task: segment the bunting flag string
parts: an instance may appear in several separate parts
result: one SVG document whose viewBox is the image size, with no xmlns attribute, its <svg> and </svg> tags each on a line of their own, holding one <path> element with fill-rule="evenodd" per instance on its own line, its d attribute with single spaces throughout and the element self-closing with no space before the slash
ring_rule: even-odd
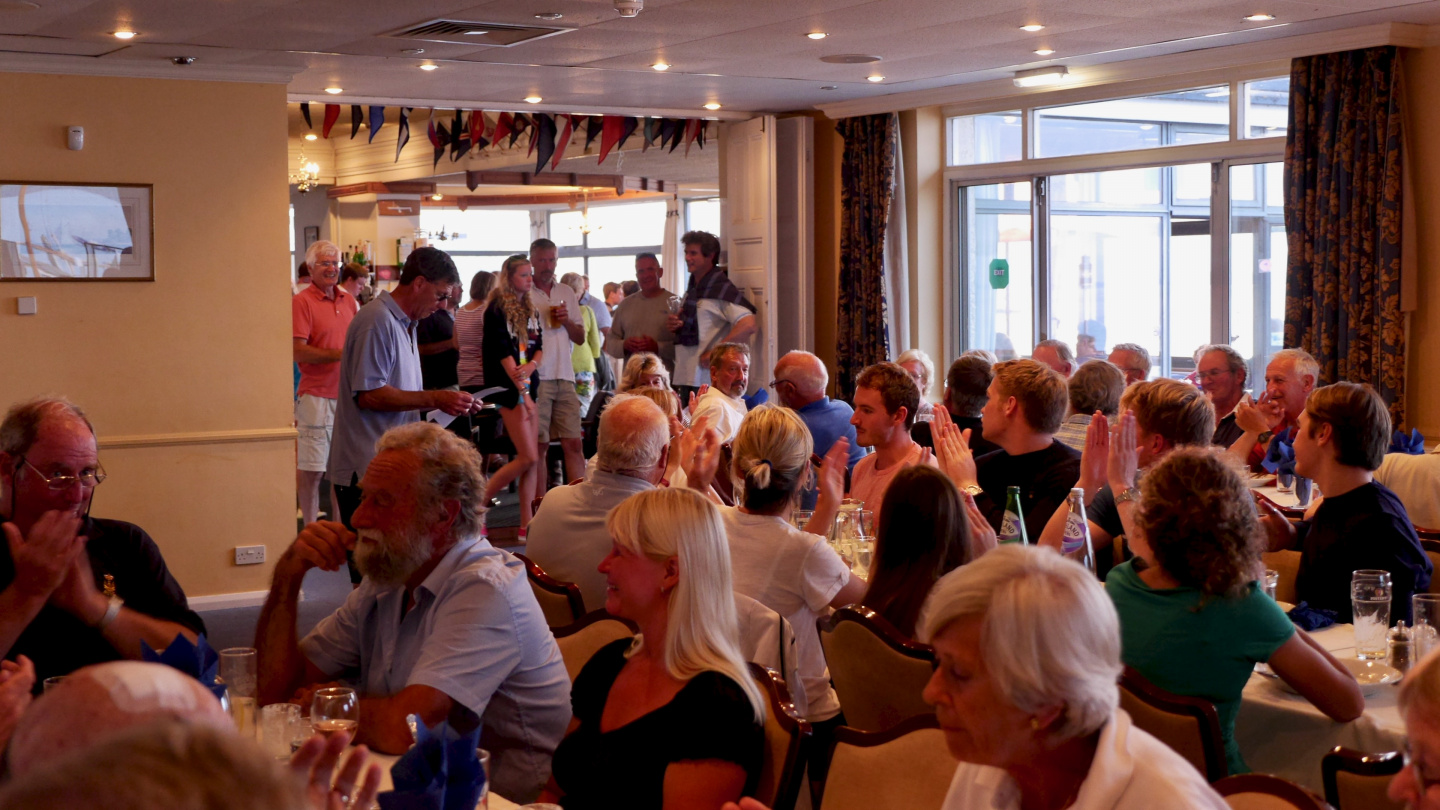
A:
<svg viewBox="0 0 1440 810">
<path fill-rule="evenodd" d="M 703 122 L 701 119 L 687 119 L 685 128 L 684 141 L 685 150 L 684 153 L 688 158 L 691 143 L 698 139 Z"/>
<path fill-rule="evenodd" d="M 442 122 L 437 124 L 436 117 L 436 112 L 432 109 L 427 130 L 428 138 L 434 150 L 434 154 L 432 168 L 438 167 L 438 162 L 445 152 L 450 140 L 450 135 Z"/>
<path fill-rule="evenodd" d="M 396 155 L 395 162 L 398 162 L 401 152 L 410 139 L 409 123 L 408 118 L 410 113 L 415 108 L 411 107 L 401 107 L 399 115 Z"/>
<path fill-rule="evenodd" d="M 543 172 L 545 166 L 555 151 L 556 123 L 554 116 L 543 113 L 535 115 L 536 124 L 533 131 L 530 146 L 531 153 L 539 152 L 535 170 L 536 175 Z"/>
<path fill-rule="evenodd" d="M 557 170 L 560 162 L 571 139 L 577 116 L 571 115 L 564 115 L 564 129 L 557 138 L 553 151 L 554 155 L 551 164 L 551 171 Z"/>
<path fill-rule="evenodd" d="M 465 125 L 463 119 L 463 110 L 456 109 L 451 128 L 451 150 L 450 154 L 451 162 L 456 162 L 467 154 L 471 147 L 471 141 L 469 130 Z"/>
<path fill-rule="evenodd" d="M 350 139 L 353 140 L 358 133 L 363 119 L 363 113 L 360 105 L 351 105 L 351 130 Z"/>
<path fill-rule="evenodd" d="M 597 136 L 602 133 L 604 116 L 589 116 L 586 120 L 586 135 L 584 149 L 588 151 Z"/>
<path fill-rule="evenodd" d="M 498 144 L 503 139 L 514 131 L 513 120 L 513 114 L 509 112 L 502 112 L 498 114 L 495 126 L 493 130 L 491 138 L 492 142 Z"/>
<path fill-rule="evenodd" d="M 313 123 L 311 117 L 310 106 L 308 102 L 302 102 L 299 106 L 302 115 L 306 123 L 307 129 L 313 129 Z"/>
<path fill-rule="evenodd" d="M 372 143 L 378 131 L 383 127 L 384 121 L 384 106 L 372 105 L 369 108 L 369 139 L 368 143 Z"/>
<path fill-rule="evenodd" d="M 661 119 L 653 117 L 647 117 L 644 123 L 644 128 L 642 138 L 642 153 L 649 150 L 660 133 Z"/>
<path fill-rule="evenodd" d="M 478 151 L 482 150 L 491 142 L 487 139 L 486 132 L 486 123 L 483 110 L 476 110 L 471 113 L 469 122 L 470 138 L 473 147 Z"/>
<path fill-rule="evenodd" d="M 528 130 L 532 131 L 532 138 L 535 124 L 534 120 L 529 114 L 523 113 L 516 113 L 513 115 L 512 128 L 512 132 L 509 137 L 509 147 L 513 148 L 516 144 L 519 138 Z"/>
<path fill-rule="evenodd" d="M 339 118 L 340 112 L 340 105 L 336 104 L 326 104 L 322 132 L 322 137 L 328 139 L 333 126 Z"/>
</svg>

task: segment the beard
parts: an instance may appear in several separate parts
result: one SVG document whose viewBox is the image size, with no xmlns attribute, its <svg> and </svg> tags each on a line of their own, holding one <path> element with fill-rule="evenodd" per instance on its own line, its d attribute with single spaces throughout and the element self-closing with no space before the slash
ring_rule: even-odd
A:
<svg viewBox="0 0 1440 810">
<path fill-rule="evenodd" d="M 412 525 L 388 535 L 375 529 L 359 530 L 354 555 L 356 567 L 362 575 L 382 585 L 391 586 L 403 584 L 430 559 L 434 550 L 434 540 L 418 526 Z"/>
</svg>

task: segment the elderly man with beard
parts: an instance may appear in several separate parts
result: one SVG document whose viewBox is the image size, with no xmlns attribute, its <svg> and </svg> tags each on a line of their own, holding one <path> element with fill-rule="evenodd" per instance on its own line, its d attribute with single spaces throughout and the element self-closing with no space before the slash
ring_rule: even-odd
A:
<svg viewBox="0 0 1440 810">
<path fill-rule="evenodd" d="M 722 443 L 733 441 L 748 409 L 743 399 L 747 388 L 750 354 L 749 347 L 742 343 L 721 343 L 715 347 L 711 354 L 709 374 L 711 383 L 709 388 L 696 400 L 691 413 L 692 424 L 703 415 L 709 415 L 711 425 L 718 431 Z"/>
<path fill-rule="evenodd" d="M 278 562 L 257 630 L 261 704 L 294 698 L 304 705 L 315 689 L 341 679 L 355 686 L 361 697 L 357 741 L 385 753 L 402 753 L 412 743 L 406 716 L 415 713 L 429 726 L 447 719 L 462 730 L 482 725 L 480 745 L 490 751 L 492 784 L 498 793 L 521 803 L 531 800 L 549 778 L 550 758 L 570 719 L 569 680 L 559 650 L 531 591 L 522 561 L 482 538 L 484 480 L 480 455 L 471 445 L 433 424 L 413 423 L 385 432 L 360 484 L 364 496 L 351 521 L 356 533 L 325 520 L 307 526 Z M 297 639 L 296 620 L 301 582 L 309 568 L 340 569 L 350 548 L 364 579 L 342 606 L 302 639 Z"/>
</svg>

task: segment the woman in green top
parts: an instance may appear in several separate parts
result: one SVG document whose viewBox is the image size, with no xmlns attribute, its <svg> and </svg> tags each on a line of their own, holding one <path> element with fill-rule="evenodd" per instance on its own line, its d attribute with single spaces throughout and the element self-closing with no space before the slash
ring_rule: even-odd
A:
<svg viewBox="0 0 1440 810">
<path fill-rule="evenodd" d="M 590 404 L 594 397 L 596 389 L 596 368 L 597 359 L 601 358 L 601 336 L 593 313 L 588 306 L 581 305 L 585 335 L 585 342 L 572 346 L 572 368 L 575 378 L 574 383 L 577 395 L 580 401 L 580 412 L 583 420 L 588 414 Z M 577 273 L 571 272 L 563 275 L 560 281 L 575 290 L 578 298 L 585 294 L 585 281 L 583 276 Z"/>
<path fill-rule="evenodd" d="M 1164 690 L 1214 701 L 1220 720 L 1229 772 L 1248 772 L 1233 735 L 1242 691 L 1257 662 L 1267 662 L 1274 672 L 1331 718 L 1345 723 L 1363 713 L 1364 701 L 1356 681 L 1342 665 L 1303 631 L 1295 627 L 1255 579 L 1262 565 L 1263 536 L 1252 495 L 1216 448 L 1184 447 L 1171 452 L 1142 478 L 1136 529 L 1149 544 L 1151 559 L 1136 558 L 1114 568 L 1107 577 L 1106 588 L 1120 616 L 1123 662 Z"/>
</svg>

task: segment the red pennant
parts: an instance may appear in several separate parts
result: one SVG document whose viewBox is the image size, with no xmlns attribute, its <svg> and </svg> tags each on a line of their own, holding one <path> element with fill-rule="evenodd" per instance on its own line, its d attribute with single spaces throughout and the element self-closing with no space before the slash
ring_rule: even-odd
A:
<svg viewBox="0 0 1440 810">
<path fill-rule="evenodd" d="M 619 116 L 605 115 L 602 120 L 601 143 L 598 163 L 602 163 L 620 139 L 623 126 L 623 118 Z"/>
<path fill-rule="evenodd" d="M 322 132 L 322 136 L 328 139 L 333 125 L 338 121 L 341 109 L 339 104 L 326 104 Z"/>
<path fill-rule="evenodd" d="M 685 154 L 687 157 L 691 142 L 696 140 L 703 126 L 704 122 L 699 119 L 688 119 L 685 133 Z"/>
<path fill-rule="evenodd" d="M 558 168 L 558 164 L 564 156 L 564 153 L 572 136 L 576 116 L 570 115 L 565 115 L 564 118 L 565 123 L 563 129 L 558 136 L 551 165 L 551 170 L 554 171 Z"/>
<path fill-rule="evenodd" d="M 513 131 L 513 115 L 509 112 L 503 112 L 498 115 L 492 137 L 492 142 L 498 145 L 501 140 Z"/>
<path fill-rule="evenodd" d="M 476 110 L 471 113 L 469 121 L 470 137 L 472 142 L 477 150 L 482 148 L 489 142 L 485 140 L 485 123 L 483 111 Z"/>
</svg>

